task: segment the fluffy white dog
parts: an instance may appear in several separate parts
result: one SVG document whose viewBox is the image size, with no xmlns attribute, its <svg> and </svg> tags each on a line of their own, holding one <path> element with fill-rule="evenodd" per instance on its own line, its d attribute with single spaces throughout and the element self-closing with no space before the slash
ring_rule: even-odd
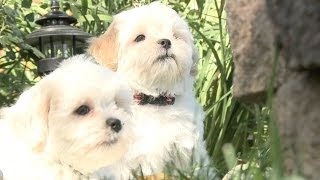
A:
<svg viewBox="0 0 320 180">
<path fill-rule="evenodd" d="M 113 173 L 115 179 L 128 179 L 132 170 L 141 167 L 145 176 L 161 172 L 168 161 L 173 161 L 177 167 L 187 171 L 193 169 L 188 166 L 192 158 L 195 163 L 209 165 L 209 160 L 203 138 L 203 111 L 196 101 L 193 89 L 194 78 L 197 60 L 197 53 L 193 43 L 193 38 L 186 22 L 171 8 L 157 2 L 122 12 L 115 16 L 113 21 L 105 33 L 99 37 L 92 40 L 88 51 L 99 63 L 116 71 L 124 76 L 128 81 L 132 91 L 132 97 L 136 102 L 132 107 L 135 138 L 129 150 L 121 161 L 107 168 L 109 172 Z"/>
<path fill-rule="evenodd" d="M 87 56 L 83 55 L 73 57 L 67 60 L 56 70 L 41 80 L 34 86 L 24 92 L 13 106 L 2 109 L 0 121 L 0 166 L 4 179 L 12 180 L 51 180 L 64 179 L 68 180 L 85 178 L 86 179 L 96 178 L 94 172 L 100 168 L 111 164 L 120 158 L 127 150 L 130 138 L 130 113 L 127 106 L 128 100 L 125 95 L 127 90 L 123 92 L 114 75 L 115 73 L 89 60 Z"/>
</svg>

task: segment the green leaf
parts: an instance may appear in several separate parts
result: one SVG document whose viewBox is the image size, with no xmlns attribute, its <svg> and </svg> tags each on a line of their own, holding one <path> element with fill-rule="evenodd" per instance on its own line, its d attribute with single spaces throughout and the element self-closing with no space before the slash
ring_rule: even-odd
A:
<svg viewBox="0 0 320 180">
<path fill-rule="evenodd" d="M 25 17 L 27 21 L 33 22 L 34 20 L 34 13 L 30 13 L 25 16 Z"/>
<path fill-rule="evenodd" d="M 22 7 L 26 8 L 30 8 L 32 3 L 32 0 L 22 0 Z"/>
<path fill-rule="evenodd" d="M 109 15 L 102 14 L 98 14 L 100 15 L 97 15 L 101 21 L 107 23 L 105 22 L 110 23 L 111 23 L 113 19 L 113 17 Z"/>
<path fill-rule="evenodd" d="M 9 59 L 14 60 L 16 57 L 15 53 L 12 51 L 10 51 L 6 53 L 6 55 Z"/>
<path fill-rule="evenodd" d="M 10 66 L 16 62 L 14 61 L 7 61 L 9 62 L 1 63 L 0 65 L 0 69 L 4 69 L 9 67 Z"/>
<path fill-rule="evenodd" d="M 227 164 L 229 170 L 233 168 L 236 164 L 237 160 L 236 159 L 236 155 L 235 150 L 232 144 L 228 143 L 227 143 L 222 146 L 223 153 L 226 160 Z"/>
<path fill-rule="evenodd" d="M 88 1 L 86 0 L 81 0 L 81 4 L 82 14 L 87 14 L 88 6 Z"/>
</svg>

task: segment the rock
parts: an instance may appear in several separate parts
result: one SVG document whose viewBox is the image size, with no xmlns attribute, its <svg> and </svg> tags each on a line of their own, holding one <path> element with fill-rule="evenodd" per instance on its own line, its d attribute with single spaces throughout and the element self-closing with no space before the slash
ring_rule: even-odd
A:
<svg viewBox="0 0 320 180">
<path fill-rule="evenodd" d="M 234 1 L 228 1 L 226 6 L 228 27 L 235 66 L 233 84 L 233 93 L 234 97 L 242 101 L 253 102 L 258 102 L 264 100 L 272 74 L 273 62 L 275 55 L 276 48 L 280 48 L 280 55 L 278 59 L 276 72 L 277 76 L 274 87 L 276 91 L 273 101 L 273 106 L 275 114 L 278 120 L 280 137 L 284 154 L 285 175 L 298 175 L 308 179 L 319 179 L 320 175 L 320 138 L 318 137 L 320 133 L 320 0 L 297 0 L 293 1 L 275 0 L 236 0 Z"/>
<path fill-rule="evenodd" d="M 235 66 L 233 82 L 233 94 L 235 98 L 248 102 L 258 102 L 264 100 L 266 96 L 266 93 L 272 72 L 273 61 L 275 52 L 274 43 L 274 37 L 270 20 L 267 13 L 265 1 L 263 0 L 239 0 L 235 1 L 228 1 L 226 6 L 228 27 Z M 277 82 L 281 82 L 284 77 L 285 72 L 284 63 L 280 60 Z"/>
<path fill-rule="evenodd" d="M 319 166 L 320 168 L 320 138 L 318 137 L 320 133 L 320 117 L 319 113 L 320 107 L 320 72 L 314 71 L 309 72 L 301 72 L 291 76 L 287 82 L 281 86 L 274 100 L 274 111 L 276 112 L 278 121 L 280 134 L 283 147 L 285 172 L 288 174 L 297 174 L 309 179 L 319 179 L 320 175 Z"/>
<path fill-rule="evenodd" d="M 315 69 L 320 68 L 320 0 L 296 0 L 292 1 L 278 0 L 267 0 L 267 7 L 274 29 L 275 27 L 276 36 L 279 37 L 279 42 L 282 47 L 282 51 L 283 55 L 288 62 L 288 66 L 293 69 L 299 70 L 304 69 Z"/>
</svg>

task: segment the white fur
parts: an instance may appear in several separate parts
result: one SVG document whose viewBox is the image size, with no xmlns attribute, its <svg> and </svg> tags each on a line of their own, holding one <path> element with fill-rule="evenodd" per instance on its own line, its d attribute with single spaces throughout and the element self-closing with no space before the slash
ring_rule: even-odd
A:
<svg viewBox="0 0 320 180">
<path fill-rule="evenodd" d="M 187 23 L 180 18 L 174 10 L 159 3 L 152 3 L 152 4 L 121 13 L 115 17 L 115 21 L 117 21 L 117 27 L 119 30 L 119 43 L 120 45 L 118 57 L 118 72 L 124 73 L 129 79 L 130 84 L 133 89 L 139 91 L 155 96 L 162 92 L 167 92 L 170 94 L 182 94 L 186 86 L 190 86 L 187 81 L 193 62 L 192 58 L 193 48 L 193 44 L 192 36 L 188 29 Z M 167 54 L 173 54 L 176 56 L 176 60 L 168 60 L 164 62 L 156 62 L 155 60 L 159 55 L 163 55 L 167 52 L 156 42 L 163 38 L 171 40 L 172 45 Z M 132 42 L 138 34 L 144 34 L 147 38 L 141 42 Z"/>
<path fill-rule="evenodd" d="M 157 2 L 148 5 L 122 12 L 115 17 L 107 32 L 98 38 L 93 40 L 89 48 L 89 52 L 96 58 L 99 63 L 110 66 L 127 79 L 132 90 L 131 93 L 140 92 L 150 95 L 157 96 L 163 93 L 174 95 L 176 99 L 174 105 L 163 106 L 151 105 L 132 105 L 134 128 L 134 140 L 125 156 L 119 161 L 111 166 L 105 168 L 106 172 L 114 174 L 113 179 L 128 179 L 131 175 L 131 171 L 141 166 L 144 175 L 150 175 L 162 172 L 166 162 L 173 160 L 179 168 L 186 170 L 191 170 L 191 167 L 187 167 L 192 158 L 195 162 L 200 164 L 202 159 L 206 166 L 209 164 L 209 157 L 206 152 L 205 143 L 203 139 L 203 124 L 204 114 L 202 109 L 196 101 L 193 89 L 194 78 L 192 72 L 197 60 L 196 52 L 193 42 L 192 35 L 189 30 L 187 25 L 174 10 Z M 161 39 L 169 39 L 171 42 L 171 47 L 167 51 L 157 42 Z M 104 47 L 119 49 L 116 55 L 107 54 L 103 55 L 103 51 L 108 51 L 108 49 L 101 49 Z M 156 58 L 167 53 L 176 57 L 174 58 L 168 58 L 159 62 Z M 138 42 L 133 41 L 140 34 L 145 35 L 145 40 Z M 111 58 L 117 57 L 117 61 Z M 107 43 L 116 43 L 111 45 Z"/>
<path fill-rule="evenodd" d="M 41 80 L 34 86 L 24 92 L 12 107 L 2 109 L 0 117 L 0 168 L 3 173 L 4 180 L 51 180 L 63 179 L 68 180 L 85 178 L 88 179 L 94 179 L 98 177 L 93 173 L 100 168 L 111 164 L 120 158 L 126 152 L 130 139 L 130 116 L 127 105 L 128 102 L 126 92 L 121 90 L 121 86 L 116 78 L 115 73 L 94 63 L 86 55 L 79 55 L 66 60 L 59 68 Z M 108 118 L 117 118 L 122 122 L 123 128 L 117 133 L 105 124 Z M 82 105 L 88 105 L 91 109 L 89 113 L 84 115 L 75 114 L 75 110 Z"/>
</svg>

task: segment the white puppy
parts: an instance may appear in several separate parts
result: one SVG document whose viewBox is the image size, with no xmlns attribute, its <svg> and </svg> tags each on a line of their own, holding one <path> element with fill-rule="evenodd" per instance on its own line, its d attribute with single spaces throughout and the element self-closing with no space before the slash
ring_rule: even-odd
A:
<svg viewBox="0 0 320 180">
<path fill-rule="evenodd" d="M 190 170 L 187 166 L 191 159 L 191 155 L 196 163 L 201 164 L 201 159 L 207 166 L 209 161 L 203 138 L 203 111 L 196 101 L 193 90 L 194 76 L 198 57 L 191 33 L 186 22 L 171 8 L 157 2 L 122 12 L 116 16 L 106 32 L 99 37 L 92 40 L 87 52 L 95 57 L 99 63 L 115 70 L 127 79 L 132 90 L 132 98 L 137 102 L 132 106 L 135 140 L 122 160 L 107 169 L 115 175 L 115 179 L 128 179 L 131 170 L 141 167 L 144 175 L 149 175 L 163 171 L 166 162 L 173 160 L 176 166 L 185 170 Z"/>
<path fill-rule="evenodd" d="M 123 92 L 113 72 L 89 60 L 87 56 L 81 55 L 68 59 L 57 69 L 21 95 L 16 103 L 11 107 L 2 109 L 0 121 L 0 166 L 4 179 L 12 180 L 51 180 L 64 179 L 68 180 L 84 178 L 88 179 L 95 178 L 94 172 L 100 168 L 109 165 L 120 158 L 127 150 L 130 134 L 130 124 L 127 103 L 126 91 Z"/>
</svg>

